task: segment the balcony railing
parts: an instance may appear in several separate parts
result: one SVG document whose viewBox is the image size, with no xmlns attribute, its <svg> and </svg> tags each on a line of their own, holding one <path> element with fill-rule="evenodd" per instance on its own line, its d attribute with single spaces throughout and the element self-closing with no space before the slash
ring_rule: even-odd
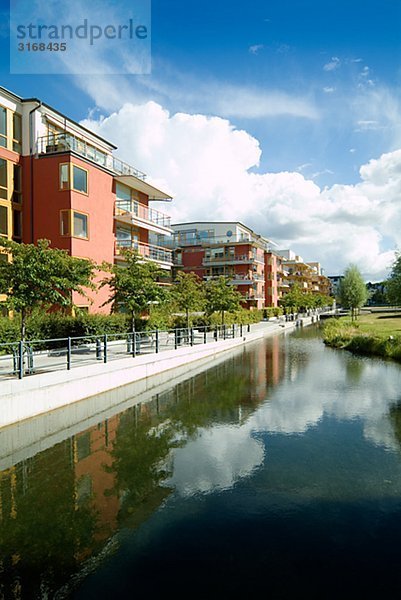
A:
<svg viewBox="0 0 401 600">
<path fill-rule="evenodd" d="M 115 214 L 118 216 L 129 214 L 134 218 L 136 217 L 143 220 L 151 222 L 159 226 L 167 228 L 171 228 L 171 218 L 167 215 L 155 209 L 146 206 L 136 201 L 126 201 L 122 200 L 120 201 L 116 201 L 116 209 Z"/>
<path fill-rule="evenodd" d="M 115 254 L 118 256 L 121 252 L 122 249 L 126 248 L 134 250 L 138 252 L 140 256 L 146 259 L 154 261 L 168 264 L 172 266 L 173 264 L 172 256 L 172 252 L 163 248 L 156 246 L 130 240 L 116 240 L 115 249 Z"/>
<path fill-rule="evenodd" d="M 108 153 L 101 151 L 91 144 L 69 133 L 61 133 L 59 134 L 51 134 L 47 136 L 39 137 L 37 141 L 37 154 L 52 154 L 67 151 L 72 151 L 96 164 L 101 166 L 113 172 L 118 175 L 130 175 L 145 180 L 147 175 L 130 165 Z"/>
<path fill-rule="evenodd" d="M 264 295 L 257 295 L 251 294 L 247 294 L 243 297 L 248 301 L 253 301 L 264 300 Z"/>
<path fill-rule="evenodd" d="M 239 255 L 237 256 L 206 257 L 202 260 L 204 265 L 210 264 L 221 263 L 227 264 L 242 263 L 250 263 L 254 261 L 254 257 L 250 257 L 249 255 Z"/>
</svg>

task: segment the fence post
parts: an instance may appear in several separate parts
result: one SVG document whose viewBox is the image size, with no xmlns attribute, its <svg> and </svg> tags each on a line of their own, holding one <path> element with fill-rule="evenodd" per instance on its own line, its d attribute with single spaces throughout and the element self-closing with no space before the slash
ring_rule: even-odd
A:
<svg viewBox="0 0 401 600">
<path fill-rule="evenodd" d="M 31 374 L 34 372 L 33 365 L 33 351 L 31 345 L 28 343 L 26 347 L 27 359 L 27 363 L 28 373 Z"/>
<path fill-rule="evenodd" d="M 205 325 L 204 330 L 204 344 L 208 343 L 207 342 L 207 328 Z"/>
<path fill-rule="evenodd" d="M 156 327 L 155 338 L 155 352 L 158 353 L 159 353 L 159 332 L 157 328 Z"/>
<path fill-rule="evenodd" d="M 217 343 L 218 338 L 217 327 L 217 326 L 216 324 L 214 331 L 214 338 Z"/>
<path fill-rule="evenodd" d="M 249 334 L 250 330 L 250 323 L 248 323 L 247 327 L 247 331 Z"/>
<path fill-rule="evenodd" d="M 178 344 L 178 331 L 176 327 L 174 330 L 174 346 L 175 350 L 177 350 Z"/>
<path fill-rule="evenodd" d="M 71 337 L 68 337 L 67 340 L 67 370 L 70 370 L 71 368 Z"/>
<path fill-rule="evenodd" d="M 104 334 L 103 343 L 103 359 L 104 363 L 107 363 L 107 334 Z"/>
<path fill-rule="evenodd" d="M 243 325 L 241 322 L 240 327 L 240 335 L 242 338 L 243 334 Z"/>
<path fill-rule="evenodd" d="M 23 357 L 24 345 L 23 340 L 19 341 L 18 352 L 19 361 L 18 366 L 18 375 L 19 379 L 22 379 L 24 374 Z"/>
<path fill-rule="evenodd" d="M 227 339 L 226 338 L 226 326 L 225 324 L 221 327 L 223 327 L 223 340 Z"/>
<path fill-rule="evenodd" d="M 232 337 L 234 340 L 235 336 L 235 324 L 233 324 L 232 327 Z"/>
<path fill-rule="evenodd" d="M 96 338 L 96 358 L 97 360 L 101 360 L 102 356 L 101 357 L 102 351 L 101 346 L 101 342 L 99 338 Z"/>
<path fill-rule="evenodd" d="M 132 342 L 131 340 L 132 346 L 132 355 L 135 359 L 137 352 L 136 337 L 136 333 L 134 329 L 131 334 L 132 336 Z"/>
<path fill-rule="evenodd" d="M 193 328 L 190 328 L 189 335 L 190 333 L 190 346 L 193 346 L 194 344 L 194 335 Z"/>
</svg>

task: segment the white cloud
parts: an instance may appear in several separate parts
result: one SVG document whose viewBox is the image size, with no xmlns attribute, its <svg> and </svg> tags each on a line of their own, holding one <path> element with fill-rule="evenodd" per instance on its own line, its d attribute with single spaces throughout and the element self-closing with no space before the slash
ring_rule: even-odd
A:
<svg viewBox="0 0 401 600">
<path fill-rule="evenodd" d="M 314 99 L 306 95 L 288 93 L 283 91 L 252 86 L 233 85 L 212 79 L 202 80 L 170 70 L 168 65 L 159 66 L 159 71 L 167 71 L 169 77 L 162 79 L 155 77 L 136 77 L 134 81 L 123 78 L 116 78 L 116 85 L 111 85 L 109 78 L 76 77 L 77 84 L 93 98 L 97 106 L 109 112 L 121 109 L 121 97 L 134 104 L 144 103 L 151 100 L 163 105 L 170 104 L 180 106 L 180 110 L 190 113 L 215 114 L 230 118 L 245 118 L 249 119 L 270 118 L 287 115 L 293 117 L 316 120 L 320 118 L 320 112 L 316 106 Z"/>
<path fill-rule="evenodd" d="M 309 163 L 305 163 L 300 165 L 295 169 L 299 172 L 302 172 L 312 166 L 312 163 L 308 162 Z"/>
<path fill-rule="evenodd" d="M 325 86 L 323 89 L 324 92 L 328 94 L 329 94 L 333 93 L 336 89 L 337 88 L 333 87 Z"/>
<path fill-rule="evenodd" d="M 341 62 L 339 58 L 337 57 L 332 57 L 330 61 L 323 66 L 323 70 L 328 72 L 336 70 L 341 66 Z"/>
<path fill-rule="evenodd" d="M 256 45 L 251 45 L 248 49 L 249 53 L 256 55 L 264 48 L 264 44 L 254 44 Z"/>
<path fill-rule="evenodd" d="M 385 154 L 360 168 L 361 181 L 355 185 L 337 185 L 321 190 L 319 186 L 298 172 L 263 173 L 251 172 L 259 167 L 261 149 L 258 140 L 245 131 L 236 129 L 227 119 L 182 113 L 171 114 L 154 101 L 139 105 L 127 104 L 106 118 L 89 119 L 83 124 L 119 145 L 119 156 L 154 177 L 154 183 L 175 195 L 173 204 L 159 207 L 170 212 L 175 222 L 195 220 L 241 220 L 258 232 L 276 241 L 283 247 L 292 247 L 308 260 L 319 260 L 328 272 L 342 272 L 349 262 L 356 262 L 367 278 L 373 280 L 382 278 L 393 258 L 393 251 L 397 245 L 401 245 L 401 212 L 399 208 L 401 193 L 401 150 Z"/>
<path fill-rule="evenodd" d="M 316 172 L 312 174 L 312 179 L 315 179 L 323 175 L 329 174 L 330 175 L 334 175 L 334 173 L 332 170 L 325 168 L 327 169 L 321 170 L 323 171 Z"/>
</svg>

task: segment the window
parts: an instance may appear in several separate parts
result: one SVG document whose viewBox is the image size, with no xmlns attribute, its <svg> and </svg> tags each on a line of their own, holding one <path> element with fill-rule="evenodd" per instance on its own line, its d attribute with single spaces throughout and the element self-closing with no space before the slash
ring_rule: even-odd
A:
<svg viewBox="0 0 401 600">
<path fill-rule="evenodd" d="M 85 239 L 89 239 L 88 219 L 88 215 L 79 212 L 65 209 L 60 211 L 60 232 L 62 236 L 71 236 L 80 238 Z"/>
<path fill-rule="evenodd" d="M 61 190 L 65 190 L 69 189 L 69 164 L 60 164 L 60 188 Z"/>
<path fill-rule="evenodd" d="M 74 212 L 73 213 L 73 236 L 81 238 L 88 239 L 88 216 L 82 213 Z"/>
<path fill-rule="evenodd" d="M 16 203 L 21 204 L 22 200 L 22 179 L 21 175 L 22 175 L 21 167 L 15 163 L 13 169 L 13 192 L 12 201 Z"/>
<path fill-rule="evenodd" d="M 85 170 L 73 164 L 73 189 L 77 191 L 87 193 L 88 189 L 88 184 L 87 180 L 88 176 L 88 172 Z"/>
<path fill-rule="evenodd" d="M 71 235 L 70 224 L 70 211 L 68 210 L 63 210 L 61 211 L 60 212 L 60 232 L 62 236 L 67 236 Z"/>
<path fill-rule="evenodd" d="M 15 238 L 17 242 L 18 241 L 22 239 L 22 214 L 20 210 L 13 210 L 13 238 Z"/>
<path fill-rule="evenodd" d="M 81 314 L 83 313 L 88 314 L 89 312 L 89 307 L 88 305 L 85 305 L 81 306 L 76 306 L 76 310 L 77 314 Z"/>
<path fill-rule="evenodd" d="M 7 236 L 8 234 L 8 211 L 7 207 L 3 206 L 0 205 L 0 235 L 4 235 Z"/>
<path fill-rule="evenodd" d="M 7 161 L 4 159 L 0 159 L 0 198 L 5 199 L 7 199 L 7 189 L 8 185 L 7 168 Z"/>
<path fill-rule="evenodd" d="M 3 107 L 0 106 L 0 146 L 2 147 L 6 147 L 7 145 L 7 110 Z"/>
<path fill-rule="evenodd" d="M 119 208 L 128 212 L 131 212 L 131 192 L 130 188 L 122 184 L 118 183 L 116 185 L 116 197 Z"/>
<path fill-rule="evenodd" d="M 21 115 L 17 114 L 18 113 L 13 113 L 13 150 L 17 152 L 21 152 L 22 130 L 22 124 Z"/>
<path fill-rule="evenodd" d="M 71 189 L 83 193 L 88 194 L 88 173 L 85 169 L 81 168 L 76 165 L 69 163 L 60 164 L 60 190 L 69 190 Z"/>
<path fill-rule="evenodd" d="M 127 240 L 131 242 L 131 230 L 130 228 L 126 228 L 118 227 L 116 230 L 116 236 L 117 240 L 123 240 L 127 241 Z"/>
</svg>

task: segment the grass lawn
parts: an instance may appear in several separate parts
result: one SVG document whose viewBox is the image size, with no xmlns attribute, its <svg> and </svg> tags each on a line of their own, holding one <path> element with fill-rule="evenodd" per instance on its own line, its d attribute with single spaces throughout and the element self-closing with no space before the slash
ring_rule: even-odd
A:
<svg viewBox="0 0 401 600">
<path fill-rule="evenodd" d="M 375 335 L 384 336 L 388 336 L 394 334 L 401 334 L 401 312 L 387 312 L 379 313 L 381 312 L 368 313 L 362 312 L 358 317 L 356 322 L 358 325 L 361 332 L 371 333 Z"/>
</svg>

